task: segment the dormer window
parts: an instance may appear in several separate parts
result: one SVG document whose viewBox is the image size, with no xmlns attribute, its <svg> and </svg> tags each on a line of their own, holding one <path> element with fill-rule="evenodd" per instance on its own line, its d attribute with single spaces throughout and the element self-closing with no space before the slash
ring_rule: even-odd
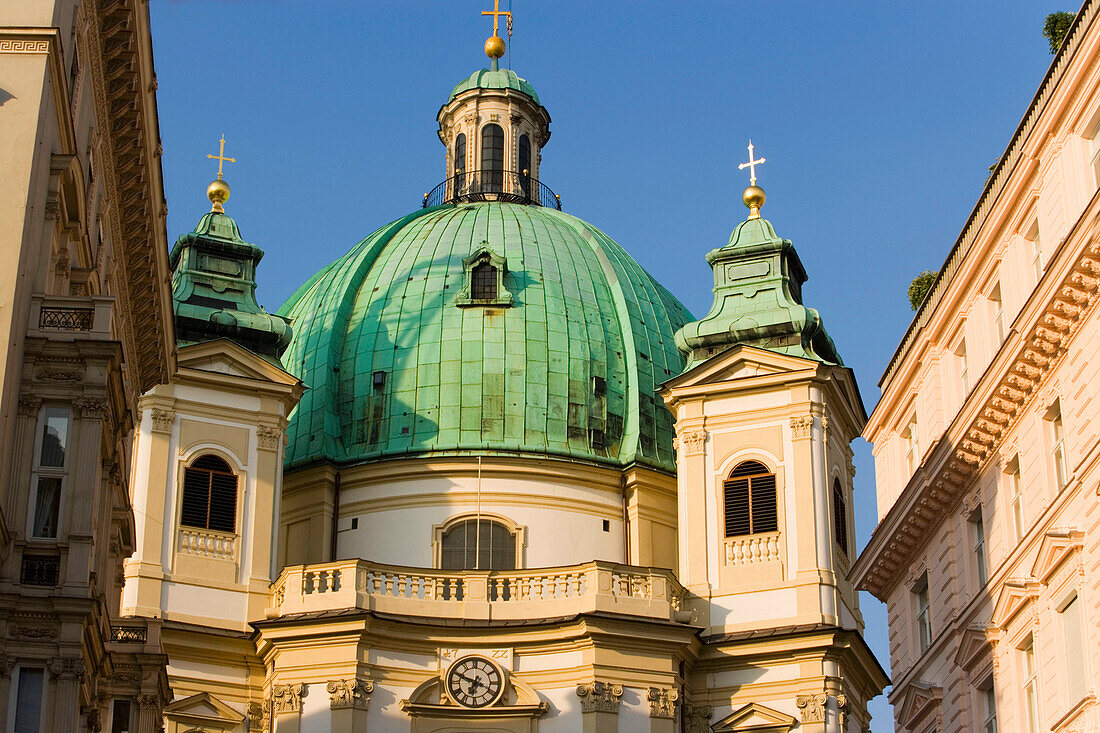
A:
<svg viewBox="0 0 1100 733">
<path fill-rule="evenodd" d="M 485 243 L 478 251 L 463 260 L 465 275 L 465 284 L 456 301 L 457 306 L 489 306 L 506 307 L 512 304 L 513 298 L 504 285 L 503 278 L 507 271 L 505 259 L 494 252 Z"/>
</svg>

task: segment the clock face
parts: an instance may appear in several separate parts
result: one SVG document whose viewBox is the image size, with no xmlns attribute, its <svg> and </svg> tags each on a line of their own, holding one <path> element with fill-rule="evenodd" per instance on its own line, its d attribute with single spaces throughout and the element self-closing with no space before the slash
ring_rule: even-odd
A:
<svg viewBox="0 0 1100 733">
<path fill-rule="evenodd" d="M 453 701 L 466 708 L 481 708 L 489 706 L 499 699 L 503 690 L 503 673 L 495 663 L 483 657 L 471 655 L 458 659 L 447 670 L 445 681 L 446 691 Z"/>
</svg>

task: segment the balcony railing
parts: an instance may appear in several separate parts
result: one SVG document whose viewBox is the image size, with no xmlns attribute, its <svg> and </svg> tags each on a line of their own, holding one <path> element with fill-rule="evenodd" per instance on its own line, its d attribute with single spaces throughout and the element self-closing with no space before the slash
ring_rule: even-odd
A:
<svg viewBox="0 0 1100 733">
<path fill-rule="evenodd" d="M 111 313 L 115 298 L 107 296 L 62 296 L 38 294 L 31 296 L 31 310 L 28 325 L 28 330 L 55 338 L 111 339 L 110 327 Z"/>
<path fill-rule="evenodd" d="M 561 199 L 550 188 L 522 172 L 485 170 L 460 173 L 446 180 L 424 195 L 422 204 L 425 208 L 442 204 L 490 201 L 498 201 L 550 207 L 561 211 Z"/>
<path fill-rule="evenodd" d="M 124 644 L 146 644 L 148 635 L 147 628 L 143 625 L 111 625 L 110 630 L 110 641 L 115 643 Z"/>
<path fill-rule="evenodd" d="M 222 560 L 235 561 L 235 555 L 237 540 L 236 534 L 190 527 L 181 527 L 179 531 L 179 553 Z"/>
<path fill-rule="evenodd" d="M 568 616 L 586 612 L 604 612 L 691 623 L 686 593 L 670 570 L 636 567 L 598 561 L 577 566 L 509 571 L 454 571 L 382 565 L 360 560 L 346 560 L 332 563 L 286 567 L 272 586 L 273 606 L 269 611 L 271 616 L 354 608 L 402 615 L 485 620 L 514 620 Z"/>
<path fill-rule="evenodd" d="M 772 532 L 760 534 L 730 537 L 725 540 L 726 565 L 737 565 L 780 562 L 780 532 Z"/>
</svg>

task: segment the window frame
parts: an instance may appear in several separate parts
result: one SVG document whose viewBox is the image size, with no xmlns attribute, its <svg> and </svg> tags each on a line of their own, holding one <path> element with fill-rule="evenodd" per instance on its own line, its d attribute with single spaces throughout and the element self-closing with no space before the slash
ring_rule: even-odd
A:
<svg viewBox="0 0 1100 733">
<path fill-rule="evenodd" d="M 455 176 L 455 186 L 456 192 L 461 190 L 465 187 L 466 178 L 468 141 L 465 133 L 461 132 L 456 135 L 453 154 L 454 169 L 452 174 Z"/>
<path fill-rule="evenodd" d="M 984 588 L 989 582 L 988 566 L 988 558 L 986 553 L 987 541 L 987 535 L 985 529 L 982 507 L 979 505 L 970 516 L 968 523 L 971 533 L 972 542 L 971 553 L 975 563 L 979 588 Z"/>
<path fill-rule="evenodd" d="M 977 687 L 980 694 L 980 717 L 982 728 L 982 733 L 998 733 L 996 698 L 995 690 L 996 690 L 994 677 L 990 676 L 982 684 Z"/>
<path fill-rule="evenodd" d="M 28 671 L 35 671 L 41 674 L 38 719 L 39 717 L 37 731 L 43 731 L 47 707 L 48 707 L 46 698 L 48 690 L 47 686 L 48 680 L 45 668 L 36 666 L 32 664 L 28 665 L 19 664 L 14 669 L 11 676 L 8 707 L 9 713 L 9 727 L 5 730 L 14 731 L 17 721 L 20 687 L 24 673 Z"/>
<path fill-rule="evenodd" d="M 1034 217 L 1031 221 L 1025 232 L 1022 236 L 1024 240 L 1029 243 L 1031 251 L 1031 262 L 1036 284 L 1041 281 L 1045 268 L 1042 255 L 1042 246 L 1038 218 Z"/>
<path fill-rule="evenodd" d="M 1067 696 L 1066 705 L 1075 705 L 1089 693 L 1088 655 L 1082 651 L 1088 648 L 1087 633 L 1082 612 L 1084 602 L 1076 590 L 1068 594 L 1056 608 L 1061 626 L 1066 664 L 1066 684 L 1065 689 Z M 1066 615 L 1071 606 L 1074 610 L 1075 629 L 1070 627 L 1070 622 Z"/>
<path fill-rule="evenodd" d="M 934 639 L 931 620 L 931 609 L 928 572 L 924 571 L 911 588 L 915 613 L 913 617 L 916 623 L 917 631 L 916 637 L 918 656 L 924 654 L 931 646 Z"/>
<path fill-rule="evenodd" d="M 1007 333 L 1005 323 L 1005 314 L 1002 289 L 1000 281 L 998 279 L 990 289 L 987 298 L 992 309 L 992 315 L 994 323 L 994 332 L 997 338 L 994 348 L 995 353 L 1005 341 Z"/>
<path fill-rule="evenodd" d="M 1010 488 L 1009 501 L 1010 527 L 1011 525 L 1014 540 L 1013 545 L 1018 545 L 1027 533 L 1022 474 L 1019 454 L 1009 464 L 1006 472 L 1009 477 Z"/>
<path fill-rule="evenodd" d="M 1054 401 L 1048 410 L 1045 418 L 1049 425 L 1050 437 L 1050 454 L 1053 462 L 1056 493 L 1063 491 L 1069 483 L 1070 478 L 1066 453 L 1065 438 L 1065 431 L 1060 399 Z"/>
<path fill-rule="evenodd" d="M 505 516 L 499 514 L 484 512 L 466 512 L 449 517 L 440 524 L 432 525 L 432 544 L 433 568 L 443 570 L 443 536 L 449 531 L 458 525 L 467 521 L 479 519 L 483 521 L 490 521 L 502 525 L 514 536 L 516 544 L 515 557 L 515 570 L 521 570 L 526 568 L 527 527 L 517 523 Z"/>
<path fill-rule="evenodd" d="M 849 539 L 846 492 L 844 483 L 840 480 L 839 476 L 834 476 L 832 489 L 833 499 L 833 517 L 834 541 L 845 558 L 849 558 Z"/>
<path fill-rule="evenodd" d="M 1035 634 L 1031 633 L 1027 635 L 1017 650 L 1021 657 L 1019 671 L 1022 676 L 1020 689 L 1023 693 L 1021 696 L 1022 714 L 1027 726 L 1027 733 L 1040 733 L 1041 723 L 1041 692 L 1039 682 L 1039 675 L 1038 662 L 1035 652 L 1036 641 Z"/>
<path fill-rule="evenodd" d="M 780 529 L 779 502 L 779 475 L 764 461 L 754 457 L 746 457 L 738 461 L 727 474 L 721 485 L 722 529 L 724 539 L 728 539 L 778 533 Z M 748 532 L 740 532 L 730 533 L 730 519 L 728 511 L 730 500 L 731 483 L 742 480 L 747 481 L 746 503 L 748 515 Z M 753 479 L 771 479 L 771 509 L 774 516 L 774 528 L 757 530 L 755 515 L 757 508 L 753 495 Z M 754 473 L 735 477 L 736 472 L 747 464 L 758 464 L 761 470 Z"/>
<path fill-rule="evenodd" d="M 507 140 L 503 126 L 495 122 L 489 122 L 482 126 L 479 132 L 479 149 L 480 191 L 500 193 L 504 191 L 504 176 L 507 168 L 506 163 Z M 494 166 L 497 148 L 495 144 L 496 133 L 491 133 L 492 127 L 499 131 L 499 167 Z"/>
<path fill-rule="evenodd" d="M 212 532 L 227 535 L 240 536 L 243 490 L 247 480 L 247 473 L 221 451 L 213 450 L 209 447 L 203 447 L 196 450 L 185 459 L 181 459 L 179 463 L 177 517 L 176 524 L 179 530 L 185 530 Z M 197 470 L 230 475 L 235 479 L 233 518 L 233 529 L 229 531 L 223 529 L 210 527 L 210 510 L 213 500 L 212 486 L 208 483 L 207 492 L 207 526 L 202 526 L 184 523 L 184 505 L 187 475 L 188 470 L 194 469 L 194 464 L 206 456 L 217 458 L 229 468 L 228 472 L 216 472 L 203 468 Z"/>
<path fill-rule="evenodd" d="M 27 515 L 27 540 L 38 543 L 56 543 L 59 539 L 65 516 L 64 512 L 69 472 L 72 460 L 75 422 L 71 408 L 67 405 L 56 403 L 47 403 L 40 407 L 36 420 L 36 428 Z M 65 436 L 62 466 L 42 465 L 43 444 L 50 411 L 63 412 L 65 417 Z M 38 534 L 36 530 L 39 523 L 37 513 L 42 479 L 58 479 L 56 516 L 53 536 Z"/>
</svg>

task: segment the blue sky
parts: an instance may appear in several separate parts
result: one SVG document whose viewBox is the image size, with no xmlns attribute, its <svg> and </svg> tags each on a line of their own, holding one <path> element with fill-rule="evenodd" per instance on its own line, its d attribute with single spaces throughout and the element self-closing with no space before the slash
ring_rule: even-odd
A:
<svg viewBox="0 0 1100 733">
<path fill-rule="evenodd" d="M 737 169 L 750 136 L 767 163 L 757 171 L 769 200 L 763 211 L 781 236 L 792 239 L 809 274 L 804 301 L 820 311 L 847 364 L 855 369 L 869 412 L 879 397 L 877 381 L 912 317 L 905 290 L 915 273 L 940 267 L 1052 59 L 1041 26 L 1047 13 L 1078 6 L 1031 0 L 888 2 L 744 2 L 737 0 L 594 2 L 512 0 L 516 27 L 507 62 L 534 85 L 553 119 L 552 138 L 543 153 L 541 179 L 561 195 L 565 210 L 604 229 L 698 315 L 710 308 L 710 271 L 703 259 L 746 214 L 739 198 L 748 176 Z M 272 311 L 307 277 L 372 231 L 419 206 L 422 194 L 444 178 L 444 150 L 436 135 L 435 115 L 454 84 L 487 62 L 481 48 L 491 26 L 479 14 L 492 0 L 375 3 L 162 0 L 151 4 L 170 239 L 190 230 L 208 205 L 203 192 L 217 169 L 206 157 L 225 133 L 233 195 L 227 206 L 247 239 L 267 251 L 260 268 L 260 300 Z M 862 548 L 875 524 L 873 463 L 867 443 L 856 441 L 857 534 Z M 884 665 L 889 665 L 884 607 L 864 594 L 869 641 Z M 875 733 L 893 730 L 889 709 L 881 696 L 873 705 Z"/>
</svg>

